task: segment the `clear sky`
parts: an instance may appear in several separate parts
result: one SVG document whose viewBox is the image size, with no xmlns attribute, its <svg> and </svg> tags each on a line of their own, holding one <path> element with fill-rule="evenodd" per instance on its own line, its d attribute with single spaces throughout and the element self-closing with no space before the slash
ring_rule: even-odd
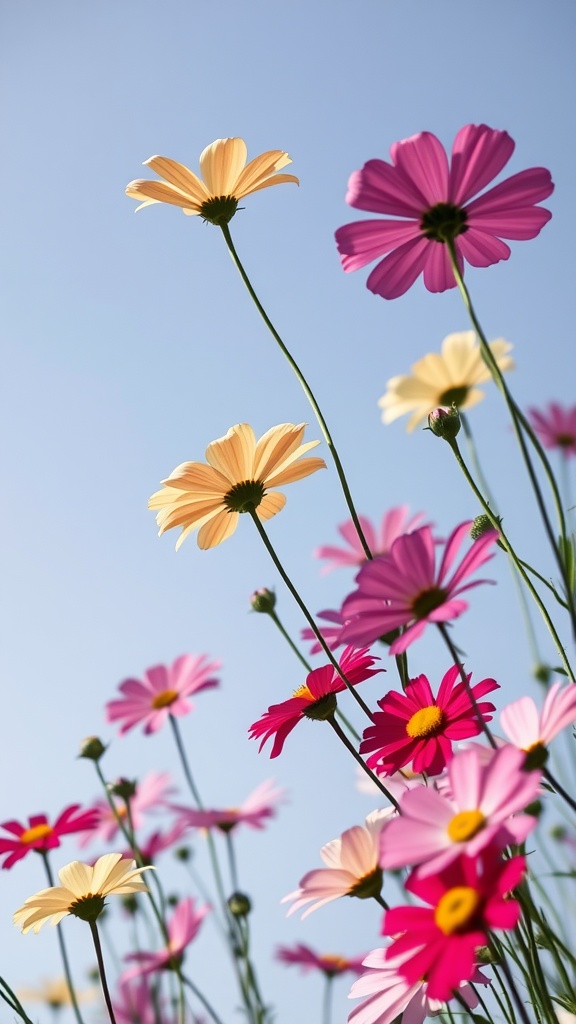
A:
<svg viewBox="0 0 576 1024">
<path fill-rule="evenodd" d="M 149 156 L 162 153 L 196 169 L 200 151 L 215 138 L 242 135 L 252 156 L 273 147 L 289 151 L 299 182 L 254 194 L 232 223 L 234 237 L 264 304 L 314 386 L 335 436 L 359 510 L 375 518 L 398 502 L 425 512 L 443 536 L 477 510 L 444 445 L 419 430 L 408 437 L 402 422 L 384 428 L 376 404 L 388 380 L 468 323 L 455 292 L 431 296 L 419 281 L 404 298 L 388 303 L 365 290 L 366 271 L 344 276 L 334 247 L 333 230 L 357 216 L 343 203 L 348 175 L 371 157 L 387 158 L 390 144 L 421 130 L 434 131 L 448 147 L 461 125 L 480 122 L 509 131 L 518 146 L 506 172 L 547 165 L 554 176 L 553 219 L 534 242 L 513 244 L 509 262 L 466 275 L 487 333 L 514 343 L 516 395 L 523 406 L 574 400 L 573 290 L 574 286 L 574 3 L 537 0 L 292 0 L 291 4 L 131 0 L 20 0 L 2 5 L 2 290 L 3 614 L 0 814 L 4 820 L 90 801 L 99 791 L 89 763 L 74 760 L 81 738 L 94 732 L 113 742 L 103 766 L 110 777 L 170 769 L 182 785 L 168 736 L 115 738 L 102 710 L 122 679 L 189 651 L 222 659 L 222 689 L 198 697 L 197 712 L 182 724 L 198 781 L 207 804 L 236 805 L 262 780 L 273 775 L 292 795 L 276 821 L 263 835 L 248 835 L 239 847 L 242 883 L 254 896 L 256 951 L 267 997 L 276 1004 L 278 1023 L 317 1013 L 320 986 L 270 962 L 273 946 L 302 940 L 327 951 L 357 954 L 378 946 L 378 908 L 344 900 L 301 923 L 277 904 L 307 870 L 319 865 L 319 847 L 374 809 L 370 798 L 356 793 L 353 766 L 327 729 L 305 723 L 273 764 L 245 735 L 252 721 L 303 683 L 302 670 L 268 620 L 248 612 L 248 596 L 257 586 L 276 586 L 281 616 L 295 637 L 302 624 L 248 521 L 219 549 L 200 553 L 192 537 L 175 555 L 173 533 L 159 540 L 146 500 L 176 464 L 202 459 L 206 445 L 239 421 L 250 421 L 258 434 L 279 422 L 309 422 L 308 438 L 320 436 L 304 397 L 251 306 L 217 230 L 166 206 L 135 213 L 123 190 Z M 287 489 L 287 508 L 270 526 L 270 535 L 312 610 L 337 606 L 353 586 L 351 573 L 321 577 L 312 550 L 337 539 L 336 526 L 348 517 L 332 468 Z M 457 636 L 475 679 L 496 676 L 508 699 L 536 690 L 515 596 L 504 564 L 493 564 L 499 588 L 477 590 Z M 523 549 L 532 541 L 544 574 L 552 574 L 503 410 L 493 389 L 473 415 L 474 430 L 507 524 Z M 30 857 L 0 878 L 0 973 L 17 986 L 60 971 L 54 934 L 19 936 L 10 916 L 24 898 L 44 886 L 39 858 Z M 230 1021 L 235 997 L 215 937 L 208 926 L 187 963 Z M 435 635 L 417 644 L 410 667 L 437 680 L 449 665 Z M 92 960 L 78 922 L 68 930 L 79 977 Z M 53 857 L 56 868 L 77 856 L 73 837 Z M 383 693 L 381 681 L 366 683 L 365 698 L 373 703 Z M 181 881 L 167 859 L 169 887 Z M 382 648 L 389 684 L 395 675 Z M 343 981 L 339 1021 L 347 1008 Z M 544 638 L 542 656 L 555 660 Z"/>
</svg>

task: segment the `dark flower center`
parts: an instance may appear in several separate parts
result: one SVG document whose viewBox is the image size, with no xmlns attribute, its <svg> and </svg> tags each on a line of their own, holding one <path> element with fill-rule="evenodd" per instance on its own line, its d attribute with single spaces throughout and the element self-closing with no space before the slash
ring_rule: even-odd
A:
<svg viewBox="0 0 576 1024">
<path fill-rule="evenodd" d="M 205 221 L 216 225 L 227 224 L 235 214 L 238 206 L 238 201 L 234 196 L 229 195 L 225 196 L 212 197 L 201 204 L 201 215 Z"/>
<path fill-rule="evenodd" d="M 420 620 L 425 618 L 434 610 L 442 605 L 446 600 L 448 595 L 446 591 L 440 588 L 432 588 L 422 592 L 412 601 L 412 610 L 416 620 Z"/>
<path fill-rule="evenodd" d="M 348 891 L 348 895 L 361 899 L 365 899 L 379 896 L 382 888 L 383 874 L 381 867 L 375 867 L 371 872 L 359 879 Z"/>
<path fill-rule="evenodd" d="M 320 721 L 332 718 L 337 706 L 337 701 L 335 693 L 328 693 L 317 700 L 303 711 L 304 716 L 310 719 Z"/>
<path fill-rule="evenodd" d="M 469 390 L 469 386 L 463 385 L 446 389 L 440 396 L 438 404 L 441 406 L 450 407 L 454 405 L 458 408 L 462 406 L 466 400 Z"/>
<path fill-rule="evenodd" d="M 77 899 L 69 907 L 69 913 L 87 922 L 95 922 L 102 912 L 105 905 L 104 897 L 100 894 L 95 894 L 89 893 Z"/>
<path fill-rule="evenodd" d="M 452 240 L 467 230 L 467 214 L 464 209 L 449 203 L 438 203 L 423 214 L 420 224 L 420 229 L 426 238 L 442 243 Z"/>
<path fill-rule="evenodd" d="M 247 480 L 234 485 L 227 493 L 224 497 L 224 503 L 229 511 L 235 511 L 241 513 L 253 511 L 259 506 L 265 494 L 265 488 L 263 482 L 256 480 Z"/>
<path fill-rule="evenodd" d="M 556 441 L 559 447 L 564 448 L 568 448 L 574 446 L 576 442 L 576 435 L 572 434 L 566 434 L 560 433 L 556 435 Z"/>
</svg>

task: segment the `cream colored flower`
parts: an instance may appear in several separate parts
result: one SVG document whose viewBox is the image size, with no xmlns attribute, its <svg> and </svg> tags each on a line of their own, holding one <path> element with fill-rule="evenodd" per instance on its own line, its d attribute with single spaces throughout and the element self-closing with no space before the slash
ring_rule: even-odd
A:
<svg viewBox="0 0 576 1024">
<path fill-rule="evenodd" d="M 198 546 L 203 549 L 216 546 L 233 534 L 237 526 L 239 513 L 255 511 L 260 520 L 267 520 L 282 509 L 286 500 L 282 494 L 267 489 L 299 480 L 326 466 L 323 459 L 315 457 L 296 462 L 308 451 L 321 443 L 317 440 L 301 444 L 306 424 L 280 424 L 270 429 L 256 442 L 254 431 L 248 423 L 232 426 L 225 436 L 212 442 L 205 451 L 208 464 L 190 461 L 177 467 L 163 483 L 164 487 L 151 496 L 147 507 L 157 511 L 157 521 L 160 534 L 178 525 L 183 528 L 176 546 L 177 550 L 190 532 L 199 527 Z"/>
<path fill-rule="evenodd" d="M 53 1010 L 58 1010 L 72 1005 L 70 991 L 67 981 L 63 978 L 45 979 L 36 987 L 26 987 L 18 990 L 17 995 L 23 1001 L 43 1002 Z M 75 989 L 75 996 L 78 1003 L 94 1000 L 98 995 L 97 989 L 93 988 L 79 991 Z"/>
<path fill-rule="evenodd" d="M 60 886 L 47 888 L 28 898 L 22 907 L 15 912 L 13 920 L 26 933 L 32 928 L 36 934 L 45 922 L 51 918 L 55 926 L 66 916 L 71 914 L 89 922 L 94 922 L 104 908 L 105 897 L 114 894 L 119 895 L 149 891 L 140 876 L 144 870 L 154 870 L 150 867 L 136 868 L 136 862 L 117 853 L 102 855 L 93 866 L 77 861 L 68 864 L 59 871 Z"/>
<path fill-rule="evenodd" d="M 235 213 L 240 200 L 253 192 L 285 182 L 300 183 L 296 176 L 276 173 L 292 162 L 287 153 L 280 150 L 267 151 L 246 164 L 247 148 L 243 139 L 239 138 L 216 139 L 200 156 L 201 179 L 184 165 L 163 156 L 154 156 L 144 162 L 165 181 L 137 179 L 128 184 L 125 194 L 136 199 L 145 199 L 135 210 L 160 202 L 180 206 L 186 215 L 199 215 L 214 224 L 226 224 Z"/>
<path fill-rule="evenodd" d="M 453 403 L 461 410 L 477 404 L 485 395 L 476 385 L 490 381 L 491 375 L 483 360 L 475 332 L 468 331 L 450 334 L 443 340 L 441 354 L 431 352 L 411 366 L 411 375 L 401 375 L 391 378 L 387 384 L 387 391 L 377 404 L 382 410 L 382 421 L 387 424 L 403 415 L 412 413 L 406 427 L 409 432 L 427 419 L 429 413 L 438 406 L 450 407 Z M 514 362 L 508 353 L 513 346 L 502 338 L 489 343 L 500 370 L 504 372 L 514 368 Z"/>
</svg>

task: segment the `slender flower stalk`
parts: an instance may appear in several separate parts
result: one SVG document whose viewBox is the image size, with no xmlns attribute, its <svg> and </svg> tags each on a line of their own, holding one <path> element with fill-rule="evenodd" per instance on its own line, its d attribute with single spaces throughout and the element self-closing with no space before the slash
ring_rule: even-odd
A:
<svg viewBox="0 0 576 1024">
<path fill-rule="evenodd" d="M 104 998 L 110 1019 L 111 1024 L 116 1024 L 116 1019 L 106 977 L 103 955 L 99 936 L 96 921 L 90 921 L 89 923 L 95 950 L 97 962 L 102 988 Z"/>
<path fill-rule="evenodd" d="M 334 718 L 334 717 L 327 719 L 336 734 L 352 755 L 362 769 L 376 785 L 398 812 L 399 808 L 398 802 L 390 791 L 386 788 L 381 779 L 375 772 L 372 772 L 359 753 L 358 753 Z"/>
<path fill-rule="evenodd" d="M 468 697 L 473 707 L 477 720 L 489 743 L 492 748 L 496 749 L 497 745 L 486 721 L 482 714 L 475 697 L 467 675 L 466 675 L 463 665 L 459 659 L 459 655 L 456 647 L 453 643 L 446 627 L 445 623 L 437 623 L 438 628 L 447 646 L 455 665 L 457 666 L 460 676 Z"/>
<path fill-rule="evenodd" d="M 32 1024 L 15 992 L 11 988 L 2 976 L 0 976 L 0 997 L 10 1008 L 16 1014 L 27 1024 Z"/>
<path fill-rule="evenodd" d="M 300 368 L 282 340 L 263 307 L 253 287 L 246 271 L 239 257 L 233 242 L 228 224 L 223 222 L 220 226 L 231 257 L 262 319 L 291 367 L 302 387 L 315 415 L 333 459 L 345 499 L 357 533 L 367 559 L 371 559 L 372 555 L 361 526 L 358 514 L 354 505 L 353 501 L 340 458 L 326 422 L 316 399 L 309 385 Z"/>
</svg>

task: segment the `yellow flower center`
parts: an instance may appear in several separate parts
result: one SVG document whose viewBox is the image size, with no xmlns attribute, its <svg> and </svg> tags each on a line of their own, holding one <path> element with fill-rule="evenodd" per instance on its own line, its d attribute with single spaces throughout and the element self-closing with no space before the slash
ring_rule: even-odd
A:
<svg viewBox="0 0 576 1024">
<path fill-rule="evenodd" d="M 20 842 L 23 844 L 29 844 L 41 839 L 43 839 L 49 836 L 53 833 L 52 827 L 47 824 L 40 824 L 24 831 L 20 837 Z"/>
<path fill-rule="evenodd" d="M 348 961 L 344 957 L 337 955 L 325 954 L 320 957 L 325 973 L 332 975 L 344 971 L 348 966 Z"/>
<path fill-rule="evenodd" d="M 158 693 L 152 700 L 152 707 L 155 709 L 159 709 L 170 706 L 177 699 L 179 695 L 178 691 L 172 689 L 168 689 Z"/>
<path fill-rule="evenodd" d="M 455 842 L 464 842 L 474 837 L 485 825 L 485 818 L 481 811 L 475 809 L 461 812 L 453 817 L 448 826 L 447 832 L 450 839 Z"/>
<path fill-rule="evenodd" d="M 447 891 L 441 898 L 436 908 L 434 916 L 435 923 L 442 932 L 447 935 L 466 930 L 473 920 L 480 905 L 480 896 L 474 888 L 466 886 L 458 886 Z"/>
<path fill-rule="evenodd" d="M 444 720 L 444 713 L 437 705 L 430 705 L 414 713 L 406 725 L 406 732 L 409 737 L 414 738 L 421 738 L 433 735 L 441 728 Z"/>
<path fill-rule="evenodd" d="M 412 611 L 416 620 L 420 620 L 427 617 L 431 612 L 445 603 L 447 596 L 447 592 L 440 588 L 433 587 L 422 592 L 415 597 L 412 602 Z"/>
<path fill-rule="evenodd" d="M 293 698 L 303 698 L 311 702 L 313 702 L 315 699 L 311 692 L 306 684 L 303 684 L 293 692 Z"/>
</svg>

